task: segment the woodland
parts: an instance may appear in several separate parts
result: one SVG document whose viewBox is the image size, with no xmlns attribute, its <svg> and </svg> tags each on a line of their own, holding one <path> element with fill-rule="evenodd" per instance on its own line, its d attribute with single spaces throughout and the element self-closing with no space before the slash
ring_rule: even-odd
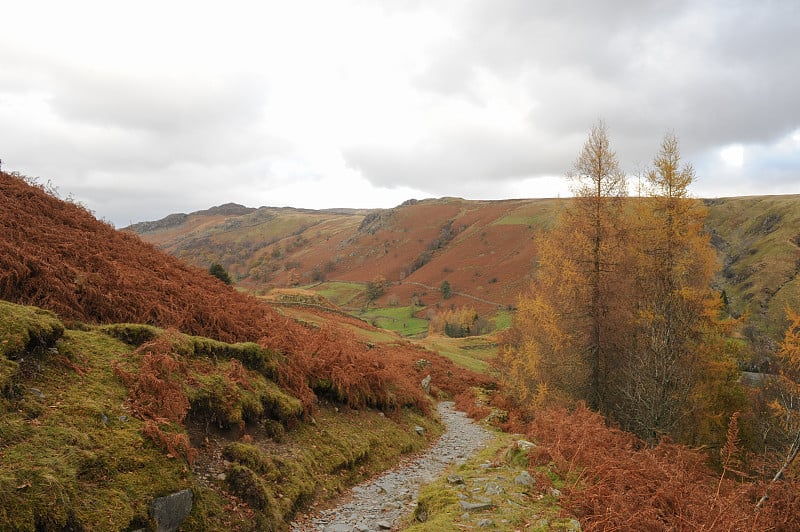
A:
<svg viewBox="0 0 800 532">
<path fill-rule="evenodd" d="M 708 225 L 709 205 L 688 195 L 695 171 L 681 160 L 678 137 L 667 134 L 632 197 L 603 123 L 593 127 L 569 174 L 575 198 L 548 203 L 548 223 L 514 222 L 505 210 L 503 222 L 474 229 L 475 215 L 454 201 L 445 204 L 450 219 L 425 228 L 407 249 L 390 242 L 386 229 L 408 209 L 435 209 L 436 205 L 412 202 L 393 212 L 343 212 L 311 225 L 296 216 L 283 237 L 225 257 L 221 245 L 174 248 L 170 256 L 130 231 L 119 231 L 30 177 L 0 173 L 0 523 L 9 530 L 128 529 L 155 527 L 146 502 L 177 489 L 190 488 L 198 501 L 186 525 L 192 529 L 280 530 L 314 502 L 330 500 L 355 482 L 389 466 L 429 442 L 405 439 L 409 426 L 424 424 L 435 438 L 431 401 L 451 397 L 472 416 L 536 443 L 524 458 L 538 491 L 529 494 L 530 516 L 520 529 L 535 523 L 534 506 L 546 500 L 561 514 L 578 518 L 583 530 L 797 530 L 800 526 L 800 309 L 786 305 L 778 334 L 754 333 L 750 312 L 733 309 L 718 282 L 721 266 Z M 440 298 L 428 320 L 427 341 L 472 340 L 492 328 L 483 310 L 488 304 L 511 314 L 509 327 L 488 334 L 497 353 L 471 369 L 413 339 L 389 334 L 331 304 L 312 290 L 338 274 L 339 279 L 364 283 L 356 298 L 362 311 L 405 298 L 413 301 L 411 314 L 400 319 L 406 327 L 434 296 Z M 502 241 L 506 232 L 529 242 L 535 261 L 509 254 L 508 264 L 527 265 L 529 272 L 505 286 L 501 271 L 470 270 L 481 297 L 467 294 L 467 276 L 453 264 L 441 267 L 436 259 L 462 241 Z M 283 285 L 298 286 L 308 268 L 309 287 L 269 298 L 255 297 L 257 284 L 277 274 L 279 258 Z M 242 229 L 225 215 L 278 219 L 277 213 L 232 209 L 207 214 L 233 231 Z M 337 259 L 330 251 L 360 239 L 371 244 L 363 259 Z M 144 230 L 174 238 L 191 215 Z M 742 369 L 760 370 L 757 387 L 742 384 Z M 344 226 L 359 229 L 349 240 L 331 238 Z M 514 304 L 492 304 L 506 292 L 515 286 Z M 555 485 L 563 495 L 556 501 L 537 494 Z M 419 385 L 427 374 L 434 384 L 429 396 Z"/>
</svg>

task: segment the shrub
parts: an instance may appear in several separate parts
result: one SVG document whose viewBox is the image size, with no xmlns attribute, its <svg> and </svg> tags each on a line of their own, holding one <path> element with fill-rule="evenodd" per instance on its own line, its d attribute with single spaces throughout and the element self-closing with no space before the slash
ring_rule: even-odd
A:
<svg viewBox="0 0 800 532">
<path fill-rule="evenodd" d="M 209 273 L 223 282 L 229 285 L 233 283 L 228 273 L 223 266 L 217 263 L 213 263 L 209 269 Z"/>
</svg>

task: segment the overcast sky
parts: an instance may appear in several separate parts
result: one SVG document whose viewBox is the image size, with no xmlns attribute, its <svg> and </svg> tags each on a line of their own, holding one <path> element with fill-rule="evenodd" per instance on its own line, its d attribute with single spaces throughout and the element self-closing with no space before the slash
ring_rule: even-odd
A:
<svg viewBox="0 0 800 532">
<path fill-rule="evenodd" d="M 800 193 L 800 4 L 797 0 L 732 2 L 515 0 L 275 1 L 0 1 L 0 157 L 3 169 L 51 180 L 63 196 L 70 194 L 117 227 L 232 201 L 250 206 L 343 207 L 392 207 L 410 198 L 449 196 L 479 199 L 568 195 L 564 173 L 571 167 L 592 125 L 602 118 L 622 166 L 632 174 L 649 164 L 669 130 L 680 138 L 683 157 L 696 167 L 695 197 Z"/>
</svg>

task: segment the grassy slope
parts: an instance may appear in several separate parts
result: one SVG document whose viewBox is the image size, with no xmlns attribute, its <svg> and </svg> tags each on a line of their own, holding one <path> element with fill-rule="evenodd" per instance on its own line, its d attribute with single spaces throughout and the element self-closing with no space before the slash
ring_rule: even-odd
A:
<svg viewBox="0 0 800 532">
<path fill-rule="evenodd" d="M 751 321 L 756 327 L 777 338 L 781 335 L 785 327 L 784 309 L 788 306 L 795 308 L 800 297 L 800 280 L 798 276 L 800 261 L 800 195 L 766 196 L 718 199 L 709 202 L 709 216 L 707 225 L 712 231 L 714 243 L 722 254 L 723 270 L 718 283 L 726 290 L 732 310 L 737 313 L 749 313 Z"/>
<path fill-rule="evenodd" d="M 349 484 L 395 462 L 401 454 L 419 449 L 427 442 L 412 429 L 417 425 L 428 427 L 427 439 L 441 430 L 428 419 L 407 410 L 389 418 L 371 410 L 341 410 L 324 404 L 316 411 L 314 424 L 300 420 L 301 404 L 284 393 L 261 372 L 247 371 L 248 386 L 233 386 L 223 378 L 230 365 L 222 357 L 240 354 L 245 361 L 248 348 L 180 335 L 182 345 L 193 345 L 188 361 L 195 384 L 185 389 L 193 407 L 185 424 L 173 424 L 168 430 L 189 435 L 199 454 L 191 467 L 183 458 L 171 456 L 142 432 L 144 421 L 129 398 L 129 391 L 112 368 L 115 363 L 135 369 L 142 356 L 133 347 L 108 334 L 133 339 L 135 331 L 162 334 L 159 330 L 137 326 L 87 327 L 83 330 L 66 330 L 52 313 L 0 301 L 0 359 L 5 367 L 0 406 L 0 518 L 3 528 L 52 530 L 67 526 L 86 530 L 115 529 L 148 525 L 148 507 L 153 498 L 189 487 L 195 494 L 195 508 L 187 525 L 194 529 L 271 529 L 279 526 L 315 497 L 323 499 L 337 494 Z M 251 410 L 245 439 L 234 422 L 236 405 L 246 411 L 253 394 L 262 405 L 273 404 L 271 411 L 258 416 Z M 210 432 L 204 430 L 210 418 L 214 420 Z M 219 420 L 228 420 L 223 430 L 218 429 Z"/>
</svg>

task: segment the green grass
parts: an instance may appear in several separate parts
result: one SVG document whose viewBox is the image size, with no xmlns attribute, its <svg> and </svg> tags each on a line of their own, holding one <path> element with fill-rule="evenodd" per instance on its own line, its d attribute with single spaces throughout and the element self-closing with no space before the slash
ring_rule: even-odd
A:
<svg viewBox="0 0 800 532">
<path fill-rule="evenodd" d="M 493 319 L 494 329 L 498 331 L 507 329 L 511 327 L 513 323 L 513 315 L 510 311 L 506 310 L 502 310 L 497 312 Z"/>
<path fill-rule="evenodd" d="M 366 311 L 357 314 L 358 317 L 367 321 L 377 327 L 396 332 L 401 335 L 407 337 L 418 336 L 426 334 L 428 330 L 428 321 L 414 316 L 414 315 L 422 307 L 410 306 L 405 307 L 397 307 L 371 308 Z"/>
<path fill-rule="evenodd" d="M 27 530 L 69 527 L 91 530 L 123 530 L 133 523 L 142 525 L 148 523 L 147 502 L 153 498 L 191 486 L 182 463 L 169 458 L 141 435 L 141 422 L 133 417 L 124 404 L 128 391 L 112 372 L 110 360 L 127 355 L 132 348 L 117 340 L 97 332 L 67 331 L 56 345 L 60 355 L 35 356 L 36 371 L 24 367 L 3 399 L 5 411 L 0 419 L 0 523 L 11 529 Z M 29 313 L 28 309 L 19 308 L 21 314 Z M 69 365 L 80 368 L 82 375 Z"/>
<path fill-rule="evenodd" d="M 458 365 L 477 372 L 486 374 L 490 373 L 489 361 L 497 356 L 497 344 L 489 337 L 483 336 L 460 338 L 451 338 L 437 335 L 428 337 L 420 341 L 421 345 L 448 358 Z"/>
<path fill-rule="evenodd" d="M 407 532 L 451 531 L 481 529 L 480 522 L 490 520 L 492 524 L 486 529 L 510 532 L 520 530 L 580 530 L 576 520 L 563 516 L 558 501 L 548 490 L 537 486 L 529 487 L 517 484 L 513 481 L 519 474 L 528 469 L 527 455 L 516 447 L 514 435 L 498 432 L 487 448 L 461 466 L 452 467 L 439 479 L 421 488 L 415 513 L 405 519 L 403 530 Z M 493 508 L 479 511 L 467 511 L 459 505 L 462 500 L 477 500 L 478 496 L 491 500 Z M 461 477 L 458 483 L 449 482 L 448 478 Z M 555 479 L 554 486 L 559 487 L 561 479 Z M 501 493 L 489 491 L 490 486 Z"/>
<path fill-rule="evenodd" d="M 363 297 L 365 290 L 365 285 L 362 283 L 333 281 L 323 283 L 314 287 L 312 289 L 336 305 L 342 307 L 346 307 L 351 305 L 353 301 Z"/>
</svg>

